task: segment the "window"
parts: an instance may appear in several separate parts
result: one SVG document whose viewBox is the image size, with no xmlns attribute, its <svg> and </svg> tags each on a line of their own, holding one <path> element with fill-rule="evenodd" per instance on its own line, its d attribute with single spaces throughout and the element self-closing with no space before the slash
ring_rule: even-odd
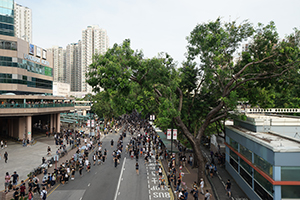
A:
<svg viewBox="0 0 300 200">
<path fill-rule="evenodd" d="M 238 155 L 233 152 L 234 151 L 230 150 L 230 163 L 235 170 L 238 171 Z"/>
<path fill-rule="evenodd" d="M 293 199 L 299 199 L 300 197 L 300 186 L 292 185 L 282 185 L 281 188 L 281 192 L 282 198 Z"/>
<path fill-rule="evenodd" d="M 252 178 L 251 174 L 247 173 L 241 166 L 240 168 L 240 174 L 243 179 L 250 185 L 251 188 L 252 186 Z"/>
<path fill-rule="evenodd" d="M 259 183 L 261 187 L 265 190 L 270 194 L 274 193 L 273 192 L 273 185 L 268 181 L 261 175 L 256 171 L 254 171 L 254 174 L 255 182 Z"/>
<path fill-rule="evenodd" d="M 251 162 L 252 162 L 252 151 L 248 150 L 248 149 L 241 145 L 240 146 L 240 153 Z"/>
<path fill-rule="evenodd" d="M 295 167 L 288 167 L 282 166 L 281 169 L 281 181 L 300 181 L 300 168 L 299 166 Z M 300 185 L 299 188 L 300 190 Z"/>
<path fill-rule="evenodd" d="M 238 151 L 238 143 L 232 139 L 230 137 L 230 144 L 234 149 Z"/>
<path fill-rule="evenodd" d="M 240 164 L 244 169 L 246 171 L 250 174 L 252 174 L 252 167 L 246 163 L 243 159 L 240 159 Z"/>
<path fill-rule="evenodd" d="M 255 154 L 254 155 L 254 164 L 262 170 L 268 175 L 272 178 L 273 176 L 273 166 L 269 163 L 259 156 Z"/>
</svg>

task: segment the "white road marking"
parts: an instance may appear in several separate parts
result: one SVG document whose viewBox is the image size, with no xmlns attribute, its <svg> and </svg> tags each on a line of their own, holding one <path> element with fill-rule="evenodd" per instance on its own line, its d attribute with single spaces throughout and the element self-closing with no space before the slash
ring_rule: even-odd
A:
<svg viewBox="0 0 300 200">
<path fill-rule="evenodd" d="M 120 185 L 123 172 L 125 170 L 124 165 L 125 167 L 126 158 L 125 156 L 123 163 L 120 175 L 118 182 L 118 183 L 115 195 L 114 200 L 118 199 L 117 198 Z"/>
<path fill-rule="evenodd" d="M 82 200 L 82 197 L 79 199 Z"/>
<path fill-rule="evenodd" d="M 90 184 L 90 182 L 88 185 L 89 188 Z"/>
</svg>

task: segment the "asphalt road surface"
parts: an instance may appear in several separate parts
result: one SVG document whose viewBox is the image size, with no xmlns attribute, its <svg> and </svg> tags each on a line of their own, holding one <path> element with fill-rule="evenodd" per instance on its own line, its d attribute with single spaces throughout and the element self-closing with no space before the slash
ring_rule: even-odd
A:
<svg viewBox="0 0 300 200">
<path fill-rule="evenodd" d="M 59 199 L 70 200 L 89 200 L 93 199 L 114 200 L 150 200 L 154 199 L 161 200 L 170 199 L 169 193 L 167 188 L 160 189 L 162 188 L 158 187 L 158 177 L 155 176 L 154 162 L 144 166 L 144 160 L 141 156 L 139 160 L 140 172 L 138 176 L 135 169 L 136 159 L 131 160 L 128 154 L 126 156 L 125 147 L 130 139 L 129 134 L 123 141 L 124 149 L 119 164 L 115 169 L 112 158 L 112 151 L 116 149 L 116 144 L 120 134 L 109 134 L 103 140 L 102 150 L 107 149 L 107 159 L 104 164 L 100 165 L 92 166 L 89 173 L 84 170 L 82 178 L 77 171 L 75 175 L 75 180 L 70 180 L 66 185 L 58 185 L 48 196 L 47 200 L 55 200 Z M 113 148 L 109 145 L 112 138 L 115 142 L 114 147 Z M 92 161 L 91 155 L 89 160 Z"/>
</svg>

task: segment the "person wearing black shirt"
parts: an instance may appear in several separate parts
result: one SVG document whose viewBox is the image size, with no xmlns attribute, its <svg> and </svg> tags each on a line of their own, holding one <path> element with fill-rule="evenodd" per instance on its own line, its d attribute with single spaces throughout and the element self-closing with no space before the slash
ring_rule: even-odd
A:
<svg viewBox="0 0 300 200">
<path fill-rule="evenodd" d="M 19 192 L 19 188 L 17 187 L 13 195 L 14 199 L 15 200 L 19 200 L 19 196 L 20 196 Z"/>
<path fill-rule="evenodd" d="M 19 179 L 19 176 L 16 172 L 16 170 L 12 176 L 13 178 L 13 189 L 15 189 Z"/>
<path fill-rule="evenodd" d="M 230 198 L 231 196 L 231 183 L 229 178 L 225 186 L 227 193 L 226 193 Z"/>
</svg>

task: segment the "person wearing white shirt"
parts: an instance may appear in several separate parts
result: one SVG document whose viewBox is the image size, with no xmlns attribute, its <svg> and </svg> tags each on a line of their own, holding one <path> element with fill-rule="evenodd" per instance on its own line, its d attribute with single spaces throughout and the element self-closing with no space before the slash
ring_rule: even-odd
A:
<svg viewBox="0 0 300 200">
<path fill-rule="evenodd" d="M 202 177 L 201 179 L 200 186 L 201 194 L 204 194 L 204 189 L 203 191 L 204 187 L 204 182 Z"/>
</svg>

